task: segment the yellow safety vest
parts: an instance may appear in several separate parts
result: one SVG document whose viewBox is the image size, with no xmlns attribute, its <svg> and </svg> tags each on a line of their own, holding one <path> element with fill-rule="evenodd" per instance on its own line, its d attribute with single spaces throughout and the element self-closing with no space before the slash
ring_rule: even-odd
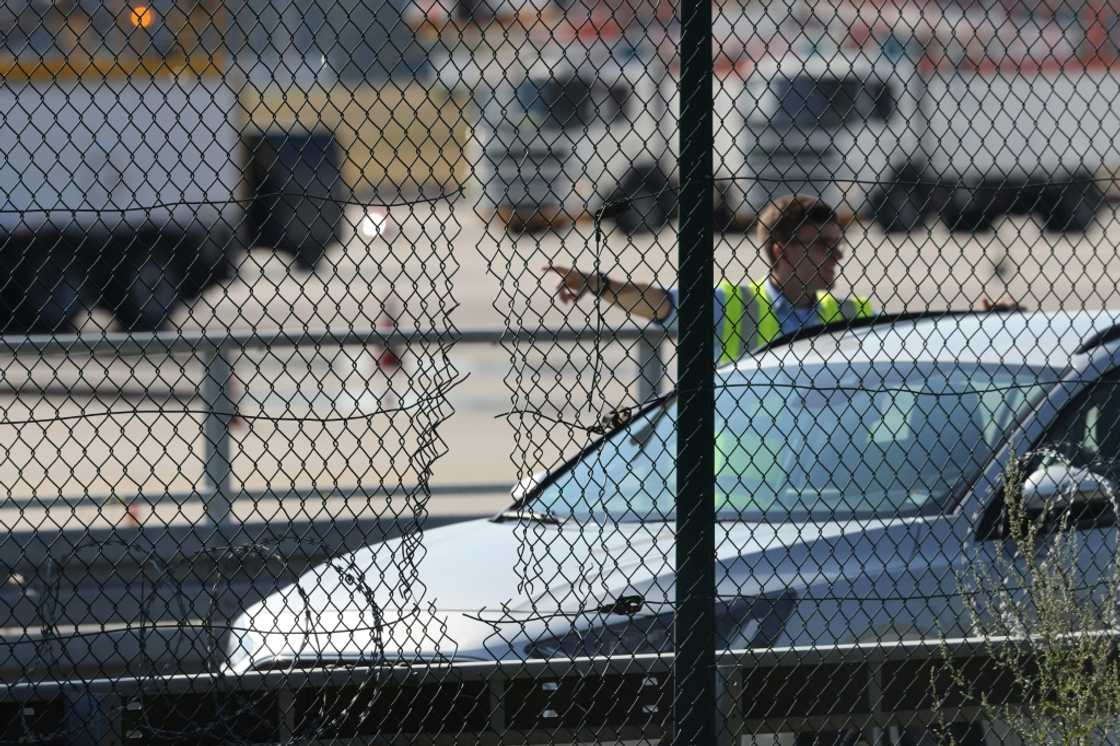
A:
<svg viewBox="0 0 1120 746">
<path fill-rule="evenodd" d="M 746 286 L 737 286 L 724 280 L 719 286 L 725 295 L 724 318 L 720 331 L 721 352 L 719 365 L 733 362 L 743 355 L 745 345 L 748 351 L 763 346 L 781 335 L 780 323 L 773 311 L 771 300 L 765 288 L 765 281 L 753 281 Z M 873 311 L 869 299 L 853 296 L 850 301 L 855 313 L 844 314 L 843 304 L 828 291 L 819 291 L 818 296 L 818 310 L 822 324 L 849 319 L 870 317 Z M 753 302 L 755 313 L 752 319 L 747 315 L 747 301 Z M 750 321 L 754 321 L 754 329 L 748 328 Z"/>
</svg>

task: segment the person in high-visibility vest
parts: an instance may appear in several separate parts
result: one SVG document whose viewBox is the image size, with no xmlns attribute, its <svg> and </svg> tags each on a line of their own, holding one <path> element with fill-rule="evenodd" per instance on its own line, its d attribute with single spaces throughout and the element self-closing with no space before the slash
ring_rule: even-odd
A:
<svg viewBox="0 0 1120 746">
<path fill-rule="evenodd" d="M 834 208 L 813 196 L 791 195 L 777 199 L 758 215 L 756 234 L 771 264 L 768 276 L 739 284 L 724 280 L 715 289 L 715 315 L 716 355 L 718 364 L 730 363 L 780 336 L 825 323 L 862 318 L 874 313 L 869 299 L 858 297 L 839 299 L 830 292 L 836 279 L 844 233 L 844 222 Z M 675 326 L 679 291 L 648 284 L 616 280 L 603 273 L 589 273 L 572 268 L 550 265 L 545 270 L 559 274 L 558 298 L 568 304 L 588 293 L 629 313 L 669 327 Z"/>
<path fill-rule="evenodd" d="M 834 208 L 816 197 L 794 194 L 777 199 L 759 214 L 756 231 L 758 240 L 770 263 L 769 276 L 738 284 L 724 279 L 715 289 L 715 352 L 717 364 L 728 364 L 780 337 L 829 322 L 852 321 L 874 315 L 869 299 L 861 297 L 836 298 L 831 292 L 842 255 L 845 222 Z M 717 416 L 715 460 L 718 502 L 742 509 L 758 505 L 763 496 L 762 484 L 778 477 L 786 440 L 762 418 L 749 421 L 750 432 L 733 432 L 728 423 Z M 677 324 L 678 291 L 649 284 L 615 280 L 604 273 L 591 273 L 552 264 L 545 269 L 561 276 L 557 294 L 562 303 L 572 303 L 588 293 L 629 313 L 671 328 Z M 980 310 L 1020 310 L 1019 304 L 1006 300 L 994 303 L 985 298 L 977 305 Z M 781 410 L 780 403 L 773 412 L 762 410 L 775 417 Z"/>
<path fill-rule="evenodd" d="M 714 289 L 716 363 L 726 365 L 783 335 L 826 323 L 871 316 L 873 307 L 865 297 L 839 299 L 831 293 L 842 252 L 845 225 L 835 209 L 815 197 L 792 195 L 774 201 L 757 217 L 757 238 L 770 263 L 768 276 L 738 283 L 724 280 Z M 715 453 L 718 504 L 746 510 L 764 498 L 762 486 L 781 471 L 782 437 L 765 421 L 749 422 L 750 432 L 734 432 L 722 418 L 717 418 Z M 589 293 L 636 316 L 670 327 L 677 323 L 678 291 L 645 284 L 615 280 L 606 275 L 553 266 L 547 269 L 560 274 L 559 299 L 569 303 Z"/>
</svg>

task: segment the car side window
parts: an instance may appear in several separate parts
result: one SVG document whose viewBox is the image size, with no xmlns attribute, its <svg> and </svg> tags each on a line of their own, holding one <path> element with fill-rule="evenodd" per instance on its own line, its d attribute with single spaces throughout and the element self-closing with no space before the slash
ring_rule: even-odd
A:
<svg viewBox="0 0 1120 746">
<path fill-rule="evenodd" d="M 1036 448 L 1043 458 L 1068 460 L 1072 466 L 1088 469 L 1120 485 L 1120 372 L 1112 371 L 1092 384 L 1065 407 Z"/>
</svg>

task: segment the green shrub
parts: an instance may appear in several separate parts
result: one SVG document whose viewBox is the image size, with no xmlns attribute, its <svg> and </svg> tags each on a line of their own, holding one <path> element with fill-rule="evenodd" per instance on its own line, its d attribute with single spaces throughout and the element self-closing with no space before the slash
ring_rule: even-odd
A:
<svg viewBox="0 0 1120 746">
<path fill-rule="evenodd" d="M 1120 716 L 1120 668 L 1113 634 L 1120 629 L 1117 565 L 1115 553 L 1101 570 L 1100 579 L 1089 586 L 1078 568 L 1079 536 L 1069 506 L 1046 506 L 1039 515 L 1029 511 L 1022 496 L 1024 473 L 1022 460 L 1014 459 L 1005 472 L 1004 483 L 1007 528 L 991 567 L 975 567 L 956 579 L 975 637 L 982 638 L 989 664 L 1019 696 L 1009 703 L 1002 691 L 965 694 L 966 702 L 979 706 L 982 718 L 1028 746 L 1077 746 L 1118 742 Z M 944 659 L 953 688 L 967 693 L 969 683 L 960 664 L 951 659 L 946 649 Z M 1060 453 L 1040 453 L 1044 460 L 1064 460 Z"/>
</svg>

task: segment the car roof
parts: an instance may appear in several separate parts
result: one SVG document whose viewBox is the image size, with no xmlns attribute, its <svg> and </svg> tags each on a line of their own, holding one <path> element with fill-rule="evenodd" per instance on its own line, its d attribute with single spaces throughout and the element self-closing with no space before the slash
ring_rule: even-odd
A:
<svg viewBox="0 0 1120 746">
<path fill-rule="evenodd" d="M 1021 365 L 1066 369 L 1083 344 L 1120 323 L 1120 310 L 1087 310 L 1083 311 L 1039 311 L 1016 313 L 983 312 L 934 316 L 929 318 L 911 318 L 831 331 L 766 348 L 754 356 L 745 358 L 735 365 L 741 370 L 795 363 L 945 362 Z"/>
</svg>

